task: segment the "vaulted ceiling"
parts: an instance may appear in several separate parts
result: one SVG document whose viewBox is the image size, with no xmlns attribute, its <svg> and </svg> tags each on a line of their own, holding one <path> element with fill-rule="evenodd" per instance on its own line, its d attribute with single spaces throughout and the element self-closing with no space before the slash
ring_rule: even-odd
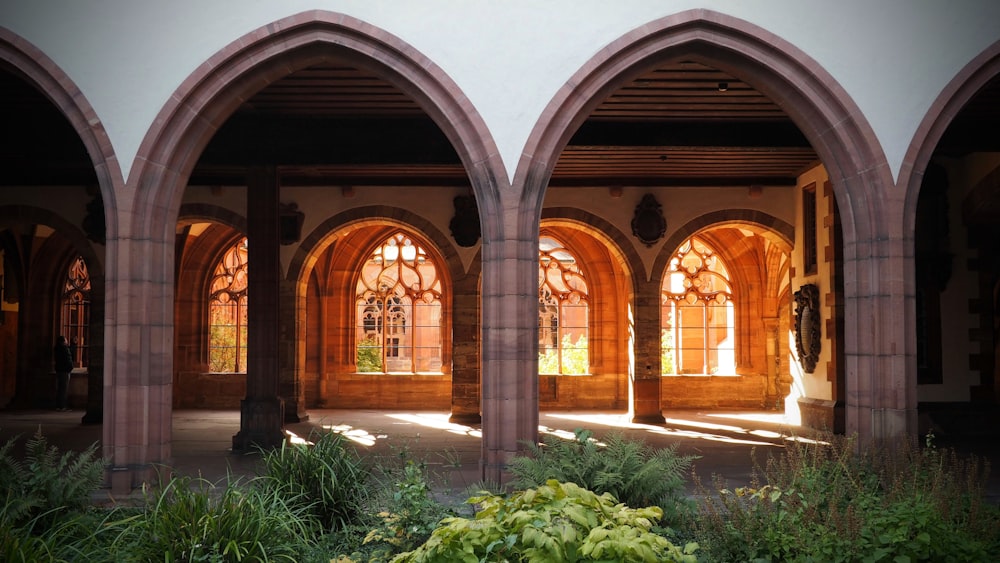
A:
<svg viewBox="0 0 1000 563">
<path fill-rule="evenodd" d="M 818 161 L 815 151 L 781 107 L 738 78 L 697 63 L 683 61 L 659 67 L 620 87 L 596 108 L 571 139 L 556 164 L 549 184 L 553 187 L 594 186 L 716 186 L 793 185 L 797 175 Z M 241 105 L 209 143 L 192 174 L 191 184 L 242 184 L 247 165 L 263 162 L 280 166 L 283 185 L 468 185 L 468 179 L 454 149 L 439 128 L 411 98 L 385 80 L 363 70 L 344 65 L 328 64 L 302 69 L 266 87 Z M 5 122 L 0 142 L 0 185 L 32 185 L 97 182 L 83 145 L 55 107 L 14 71 L 0 68 L 0 118 Z M 995 78 L 956 118 L 939 145 L 939 154 L 961 155 L 974 150 L 1000 150 L 1000 78 Z"/>
</svg>

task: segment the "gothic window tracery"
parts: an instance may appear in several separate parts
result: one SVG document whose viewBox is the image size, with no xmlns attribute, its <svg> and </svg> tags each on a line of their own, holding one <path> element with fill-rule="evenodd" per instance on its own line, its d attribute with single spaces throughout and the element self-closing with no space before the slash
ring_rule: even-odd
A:
<svg viewBox="0 0 1000 563">
<path fill-rule="evenodd" d="M 539 374 L 581 375 L 589 373 L 589 294 L 586 279 L 574 254 L 561 243 L 550 236 L 541 236 L 539 243 L 539 311 L 538 326 L 539 348 Z"/>
<path fill-rule="evenodd" d="M 248 297 L 247 292 L 248 260 L 247 239 L 243 237 L 227 250 L 217 265 L 210 282 L 209 299 L 209 370 L 214 373 L 247 373 L 247 313 Z"/>
<path fill-rule="evenodd" d="M 67 277 L 63 285 L 62 297 L 61 334 L 66 337 L 73 355 L 75 367 L 87 367 L 89 346 L 88 337 L 91 296 L 91 286 L 89 274 L 86 264 L 82 256 L 77 256 L 68 268 Z"/>
<path fill-rule="evenodd" d="M 679 246 L 670 261 L 661 288 L 661 372 L 666 375 L 699 374 L 735 374 L 734 315 L 734 298 L 727 267 L 712 247 L 699 237 L 692 237 Z"/>
<path fill-rule="evenodd" d="M 442 283 L 436 266 L 425 250 L 406 234 L 400 232 L 391 236 L 376 248 L 362 266 L 356 289 L 356 371 L 366 373 L 440 373 L 442 368 Z"/>
</svg>

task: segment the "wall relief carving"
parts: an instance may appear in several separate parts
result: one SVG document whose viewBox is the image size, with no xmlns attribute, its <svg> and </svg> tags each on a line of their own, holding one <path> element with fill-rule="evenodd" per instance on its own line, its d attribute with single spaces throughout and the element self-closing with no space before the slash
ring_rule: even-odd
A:
<svg viewBox="0 0 1000 563">
<path fill-rule="evenodd" d="M 455 213 L 449 224 L 452 235 L 458 245 L 462 247 L 472 247 L 477 243 L 481 235 L 481 229 L 477 204 L 474 196 L 456 196 L 453 201 Z"/>
<path fill-rule="evenodd" d="M 662 212 L 662 207 L 652 194 L 645 194 L 640 202 L 636 207 L 631 224 L 633 235 L 648 247 L 662 239 L 666 230 L 667 224 Z"/>
<path fill-rule="evenodd" d="M 794 293 L 796 307 L 795 318 L 795 340 L 799 360 L 805 373 L 814 373 L 821 349 L 821 335 L 819 305 L 819 288 L 814 284 L 806 284 Z"/>
</svg>

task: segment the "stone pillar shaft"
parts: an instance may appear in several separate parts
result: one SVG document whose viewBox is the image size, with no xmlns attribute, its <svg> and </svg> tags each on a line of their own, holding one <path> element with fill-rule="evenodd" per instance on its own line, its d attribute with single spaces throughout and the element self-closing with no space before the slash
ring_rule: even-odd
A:
<svg viewBox="0 0 1000 563">
<path fill-rule="evenodd" d="M 284 419 L 283 402 L 279 396 L 280 363 L 279 358 L 279 294 L 280 272 L 279 223 L 279 190 L 275 168 L 271 166 L 253 167 L 249 173 L 247 193 L 248 255 L 248 341 L 247 394 L 241 405 L 241 430 L 233 438 L 233 449 L 237 451 L 249 451 L 253 446 L 272 447 L 280 444 L 284 437 L 282 429 Z"/>
</svg>

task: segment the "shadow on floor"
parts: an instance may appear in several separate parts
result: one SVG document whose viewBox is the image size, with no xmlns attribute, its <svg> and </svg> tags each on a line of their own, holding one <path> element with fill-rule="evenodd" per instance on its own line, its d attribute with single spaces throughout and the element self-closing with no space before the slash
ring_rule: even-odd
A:
<svg viewBox="0 0 1000 563">
<path fill-rule="evenodd" d="M 812 440 L 820 437 L 818 433 L 787 423 L 779 412 L 665 411 L 666 422 L 661 425 L 632 424 L 624 413 L 576 412 L 542 412 L 539 418 L 539 433 L 572 438 L 575 429 L 589 429 L 598 439 L 615 430 L 656 447 L 675 446 L 679 454 L 700 456 L 694 463 L 694 471 L 706 486 L 718 475 L 730 488 L 750 483 L 755 458 L 762 465 L 769 453 L 775 453 L 793 440 Z M 309 421 L 285 425 L 285 431 L 292 439 L 307 439 L 312 432 L 335 431 L 344 434 L 364 456 L 406 457 L 426 462 L 438 488 L 454 492 L 481 484 L 479 462 L 481 450 L 481 427 L 450 423 L 448 412 L 313 409 Z M 240 429 L 239 411 L 179 410 L 173 414 L 171 466 L 175 474 L 202 477 L 216 483 L 230 476 L 248 478 L 258 473 L 260 457 L 258 453 L 236 454 L 231 451 L 232 438 Z M 34 410 L 30 411 L 0 411 L 0 443 L 19 433 L 23 438 L 40 429 L 50 444 L 62 449 L 80 451 L 102 439 L 102 425 L 81 425 L 82 411 L 59 412 Z M 994 470 L 989 477 L 987 494 L 993 502 L 1000 502 L 1000 447 L 996 440 L 984 439 L 941 444 L 990 462 Z"/>
</svg>

